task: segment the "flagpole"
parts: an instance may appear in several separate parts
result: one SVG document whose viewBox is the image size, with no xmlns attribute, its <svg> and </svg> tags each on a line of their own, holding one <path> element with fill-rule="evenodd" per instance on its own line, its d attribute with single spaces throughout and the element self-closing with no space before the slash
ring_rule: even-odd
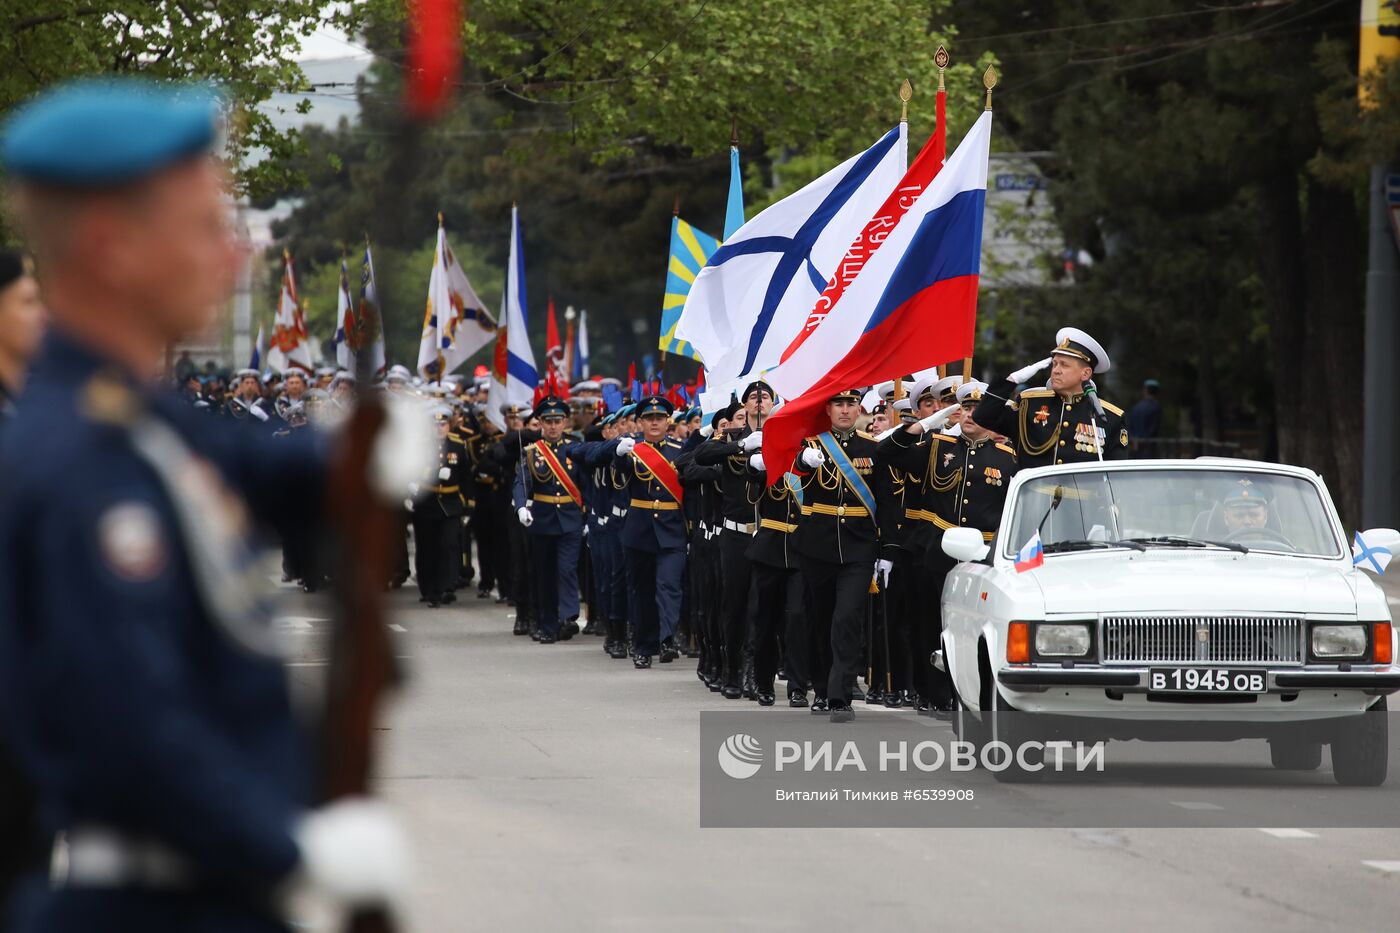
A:
<svg viewBox="0 0 1400 933">
<path fill-rule="evenodd" d="M 992 111 L 992 92 L 998 81 L 998 75 L 993 65 L 989 64 L 983 76 L 983 82 L 986 92 L 984 111 Z M 972 370 L 973 357 L 970 355 L 963 360 L 963 368 L 962 372 L 965 383 L 973 379 Z M 972 332 L 974 343 L 976 338 L 975 317 L 975 311 Z M 940 67 L 940 87 L 942 83 L 942 71 Z"/>
<path fill-rule="evenodd" d="M 901 113 L 900 122 L 906 126 L 906 138 L 908 132 L 907 128 L 909 109 L 909 103 L 913 95 L 913 87 L 907 76 L 898 88 L 898 95 L 901 102 Z M 893 383 L 893 403 L 902 400 L 905 395 L 903 374 L 895 372 Z M 893 424 L 894 413 L 891 407 L 890 416 Z"/>
<path fill-rule="evenodd" d="M 940 45 L 937 49 L 934 56 L 934 62 L 937 68 L 938 80 L 936 95 L 936 132 L 942 132 L 946 141 L 946 124 L 946 113 L 944 103 L 946 96 L 946 88 L 945 73 L 950 61 L 949 53 L 944 46 Z M 937 364 L 935 368 L 936 377 L 941 381 L 947 374 L 947 364 Z"/>
</svg>

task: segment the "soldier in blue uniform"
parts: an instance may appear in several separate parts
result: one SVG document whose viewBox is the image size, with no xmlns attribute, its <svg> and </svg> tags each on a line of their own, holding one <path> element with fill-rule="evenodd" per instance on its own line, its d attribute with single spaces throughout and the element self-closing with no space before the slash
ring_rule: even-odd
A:
<svg viewBox="0 0 1400 933">
<path fill-rule="evenodd" d="M 628 478 L 629 508 L 620 533 L 627 575 L 634 632 L 634 666 L 639 669 L 650 668 L 652 657 L 659 653 L 664 664 L 680 656 L 674 637 L 678 628 L 687 539 L 683 488 L 675 465 L 683 446 L 669 435 L 669 420 L 675 408 L 666 398 L 654 395 L 639 402 L 635 411 L 642 430 L 640 438 L 628 434 L 609 443 L 620 473 Z"/>
<path fill-rule="evenodd" d="M 564 438 L 571 409 L 563 400 L 551 396 L 541 400 L 534 413 L 540 422 L 540 439 L 525 448 L 516 476 L 512 498 L 520 523 L 529 533 L 531 566 L 535 587 L 536 624 L 541 645 L 569 639 L 576 633 L 579 608 L 578 567 L 583 525 L 583 501 L 579 483 L 582 466 L 560 450 L 572 443 Z"/>
<path fill-rule="evenodd" d="M 132 81 L 60 87 L 26 106 L 8 122 L 0 156 L 37 261 L 53 327 L 35 362 L 24 403 L 0 446 L 0 692 L 4 733 L 38 789 L 49 830 L 62 830 L 65 869 L 20 928 L 53 931 L 282 930 L 277 898 L 301 877 L 349 902 L 392 896 L 402 883 L 401 844 L 385 812 L 364 800 L 311 810 L 307 744 L 294 719 L 250 537 L 260 524 L 295 521 L 314 508 L 325 461 L 310 434 L 275 444 L 230 422 L 205 417 L 149 383 L 171 343 L 207 329 L 209 311 L 231 294 L 238 251 L 227 222 L 225 177 L 209 152 L 215 138 L 213 100 L 190 89 Z"/>
</svg>

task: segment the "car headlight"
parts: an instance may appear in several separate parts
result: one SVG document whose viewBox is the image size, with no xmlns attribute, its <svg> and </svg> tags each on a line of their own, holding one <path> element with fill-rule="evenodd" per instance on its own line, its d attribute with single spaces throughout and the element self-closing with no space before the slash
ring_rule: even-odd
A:
<svg viewBox="0 0 1400 933">
<path fill-rule="evenodd" d="M 1311 646 L 1313 655 L 1318 658 L 1338 659 L 1363 657 L 1367 649 L 1367 637 L 1365 625 L 1360 624 L 1316 624 L 1311 627 Z"/>
<path fill-rule="evenodd" d="M 1036 626 L 1034 640 L 1035 653 L 1044 657 L 1082 657 L 1088 655 L 1092 646 L 1092 638 L 1089 626 L 1081 623 L 1063 624 L 1041 623 Z"/>
</svg>

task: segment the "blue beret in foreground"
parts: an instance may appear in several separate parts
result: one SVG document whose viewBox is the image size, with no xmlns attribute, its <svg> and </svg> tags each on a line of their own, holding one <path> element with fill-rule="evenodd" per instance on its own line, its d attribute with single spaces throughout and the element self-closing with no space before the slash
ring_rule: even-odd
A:
<svg viewBox="0 0 1400 933">
<path fill-rule="evenodd" d="M 131 78 L 118 80 L 86 80 L 68 83 L 44 92 L 16 112 L 0 131 L 0 165 L 10 177 L 25 181 L 81 187 L 105 187 L 140 179 L 210 148 L 215 140 L 218 99 L 210 87 Z"/>
</svg>

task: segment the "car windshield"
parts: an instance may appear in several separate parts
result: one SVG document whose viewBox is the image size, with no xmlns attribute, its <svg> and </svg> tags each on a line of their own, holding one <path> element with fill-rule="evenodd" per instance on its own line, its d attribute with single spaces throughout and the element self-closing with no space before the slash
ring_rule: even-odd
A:
<svg viewBox="0 0 1400 933">
<path fill-rule="evenodd" d="M 1173 548 L 1212 548 L 1335 557 L 1342 551 L 1317 485 L 1299 477 L 1239 470 L 1159 469 L 1146 468 L 1139 470 L 1078 472 L 1032 480 L 1023 485 L 1015 502 L 1010 537 L 1003 544 L 1003 554 L 1011 557 L 1039 531 L 1046 555 L 1118 545 L 1138 549 Z"/>
</svg>

